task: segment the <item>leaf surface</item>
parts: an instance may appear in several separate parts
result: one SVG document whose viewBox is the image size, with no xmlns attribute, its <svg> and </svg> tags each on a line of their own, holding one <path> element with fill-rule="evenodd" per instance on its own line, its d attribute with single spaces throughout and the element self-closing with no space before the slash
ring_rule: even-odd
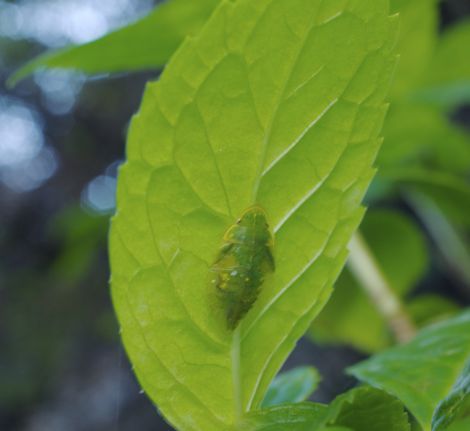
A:
<svg viewBox="0 0 470 431">
<path fill-rule="evenodd" d="M 470 311 L 467 311 L 454 318 L 425 329 L 409 344 L 393 348 L 350 368 L 349 372 L 356 377 L 361 380 L 389 392 L 401 400 L 421 424 L 425 431 L 430 430 L 432 418 L 435 410 L 439 404 L 448 394 L 463 370 L 470 357 Z"/>
<path fill-rule="evenodd" d="M 384 100 L 395 63 L 393 48 L 397 21 L 388 16 L 388 0 L 243 0 L 222 3 L 197 38 L 186 40 L 157 82 L 147 87 L 141 109 L 130 127 L 126 163 L 119 173 L 116 213 L 110 235 L 113 300 L 122 329 L 123 340 L 142 387 L 171 423 L 180 430 L 218 430 L 238 422 L 243 413 L 259 407 L 269 385 L 290 352 L 330 296 L 332 285 L 345 262 L 347 244 L 363 215 L 361 200 L 374 173 L 372 164 L 380 144 L 378 136 L 386 109 Z M 275 235 L 276 270 L 235 332 L 227 331 L 224 317 L 209 281 L 209 269 L 221 245 L 224 232 L 246 208 L 255 203 L 264 207 Z"/>
<path fill-rule="evenodd" d="M 399 400 L 385 392 L 372 387 L 360 387 L 352 390 L 336 398 L 329 407 L 326 423 L 336 426 L 343 426 L 354 431 L 410 431 L 410 425 L 408 417 L 403 405 Z"/>
<path fill-rule="evenodd" d="M 439 405 L 433 417 L 433 431 L 445 431 L 455 424 L 456 425 L 460 422 L 465 421 L 470 419 L 470 361 L 463 371 L 451 392 Z"/>
<path fill-rule="evenodd" d="M 417 84 L 421 82 L 425 73 L 434 54 L 438 30 L 438 11 L 436 5 L 436 0 L 391 0 L 391 11 L 400 14 L 400 30 L 397 50 L 400 56 L 400 60 L 398 65 L 391 92 L 392 101 L 400 100 L 416 88 Z"/>
<path fill-rule="evenodd" d="M 329 406 L 313 403 L 286 404 L 257 411 L 248 414 L 242 423 L 240 430 L 247 431 L 354 431 L 410 431 L 409 419 L 403 405 L 399 400 L 383 391 L 372 387 L 363 387 L 354 389 L 336 398 Z"/>
<path fill-rule="evenodd" d="M 262 404 L 263 408 L 286 403 L 297 403 L 307 400 L 317 387 L 321 379 L 317 370 L 312 367 L 299 367 L 283 373 L 277 376 L 270 385 Z"/>
</svg>

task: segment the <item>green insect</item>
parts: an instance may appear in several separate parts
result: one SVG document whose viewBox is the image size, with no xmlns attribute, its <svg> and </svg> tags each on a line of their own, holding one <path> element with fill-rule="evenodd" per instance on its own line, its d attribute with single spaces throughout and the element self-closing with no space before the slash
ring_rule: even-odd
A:
<svg viewBox="0 0 470 431">
<path fill-rule="evenodd" d="M 211 269 L 214 274 L 212 282 L 215 286 L 219 298 L 223 305 L 226 315 L 227 325 L 230 330 L 234 330 L 240 321 L 250 309 L 257 298 L 261 287 L 267 274 L 275 271 L 275 265 L 273 253 L 273 237 L 270 231 L 265 211 L 260 206 L 252 206 L 243 212 L 237 222 L 228 229 L 223 237 L 224 243 Z"/>
</svg>

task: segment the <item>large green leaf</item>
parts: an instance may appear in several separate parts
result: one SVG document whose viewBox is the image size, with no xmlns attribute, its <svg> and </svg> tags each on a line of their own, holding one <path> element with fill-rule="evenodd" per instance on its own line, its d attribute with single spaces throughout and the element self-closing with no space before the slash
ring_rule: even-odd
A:
<svg viewBox="0 0 470 431">
<path fill-rule="evenodd" d="M 403 298 L 415 285 L 423 275 L 427 265 L 426 243 L 419 229 L 410 219 L 395 211 L 385 210 L 370 210 L 365 218 L 361 226 L 362 233 L 375 260 L 388 283 L 397 295 Z M 362 351 L 370 353 L 378 351 L 390 345 L 392 338 L 386 322 L 364 290 L 348 269 L 344 269 L 337 282 L 333 296 L 313 324 L 310 333 L 316 340 L 323 342 L 345 343 L 353 346 Z"/>
<path fill-rule="evenodd" d="M 122 338 L 142 386 L 170 422 L 180 429 L 218 430 L 237 421 L 242 413 L 259 406 L 273 377 L 328 298 L 333 284 L 345 261 L 347 244 L 365 212 L 360 203 L 374 172 L 371 167 L 380 143 L 378 135 L 386 109 L 384 101 L 395 62 L 393 50 L 397 20 L 388 17 L 388 0 L 241 0 L 220 5 L 198 37 L 186 41 L 167 67 L 159 82 L 147 87 L 142 106 L 130 128 L 126 163 L 119 174 L 117 208 L 110 236 L 113 299 L 122 329 Z M 265 285 L 258 300 L 234 333 L 227 331 L 223 314 L 210 285 L 209 269 L 222 242 L 223 234 L 245 208 L 256 203 L 266 208 L 275 236 L 276 272 Z"/>
<path fill-rule="evenodd" d="M 448 394 L 470 357 L 470 310 L 456 317 L 423 330 L 410 344 L 393 348 L 350 368 L 349 372 L 361 380 L 390 392 L 402 401 L 421 424 L 425 431 L 430 431 L 432 417 L 437 406 Z"/>
<path fill-rule="evenodd" d="M 41 55 L 25 65 L 9 79 L 9 84 L 13 85 L 39 68 L 62 68 L 79 70 L 88 74 L 107 73 L 160 68 L 165 64 L 187 35 L 197 33 L 221 0 L 168 0 L 162 5 L 157 7 L 152 13 L 130 25 L 106 35 L 100 39 L 81 45 L 69 47 Z"/>
<path fill-rule="evenodd" d="M 262 403 L 262 408 L 287 403 L 297 403 L 307 400 L 317 387 L 321 379 L 317 370 L 312 367 L 299 367 L 278 375 L 271 384 Z"/>
</svg>

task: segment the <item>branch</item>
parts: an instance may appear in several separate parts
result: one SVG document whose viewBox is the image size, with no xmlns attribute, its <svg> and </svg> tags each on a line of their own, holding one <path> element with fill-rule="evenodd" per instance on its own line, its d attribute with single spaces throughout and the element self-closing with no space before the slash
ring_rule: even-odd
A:
<svg viewBox="0 0 470 431">
<path fill-rule="evenodd" d="M 390 286 L 369 248 L 361 233 L 357 232 L 353 237 L 349 245 L 350 251 L 350 256 L 348 262 L 349 268 L 367 294 L 368 294 L 380 313 L 382 314 L 392 331 L 396 339 L 400 343 L 405 343 L 411 340 L 416 333 L 416 328 L 410 317 L 407 313 L 400 299 Z"/>
</svg>

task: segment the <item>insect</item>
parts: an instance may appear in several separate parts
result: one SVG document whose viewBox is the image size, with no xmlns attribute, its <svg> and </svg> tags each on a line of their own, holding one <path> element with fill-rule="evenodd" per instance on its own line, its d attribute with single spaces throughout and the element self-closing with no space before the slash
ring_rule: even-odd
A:
<svg viewBox="0 0 470 431">
<path fill-rule="evenodd" d="M 215 261 L 211 267 L 214 277 L 212 282 L 216 289 L 217 294 L 225 310 L 228 329 L 233 330 L 237 327 L 240 321 L 250 309 L 258 297 L 261 287 L 267 274 L 275 271 L 275 263 L 273 253 L 274 240 L 269 228 L 265 211 L 260 206 L 253 206 L 245 210 L 235 224 L 226 231 L 223 238 L 224 242 Z"/>
</svg>

